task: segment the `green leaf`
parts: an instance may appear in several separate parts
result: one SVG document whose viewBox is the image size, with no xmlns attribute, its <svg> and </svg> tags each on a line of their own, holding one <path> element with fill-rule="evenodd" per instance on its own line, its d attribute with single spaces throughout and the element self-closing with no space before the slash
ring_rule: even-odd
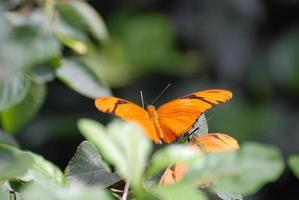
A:
<svg viewBox="0 0 299 200">
<path fill-rule="evenodd" d="M 208 134 L 208 126 L 206 118 L 204 114 L 202 114 L 198 119 L 194 126 L 194 128 L 193 128 L 195 132 L 194 133 L 193 135 L 204 135 Z M 188 131 L 191 132 L 192 132 L 192 130 Z"/>
<path fill-rule="evenodd" d="M 31 180 L 38 182 L 49 182 L 56 183 L 62 185 L 65 183 L 65 177 L 61 170 L 55 165 L 41 156 L 37 154 L 33 153 L 29 151 L 23 151 L 32 157 L 31 158 L 33 159 L 32 165 L 24 175 L 20 177 L 23 181 L 33 181 Z"/>
<path fill-rule="evenodd" d="M 208 127 L 206 118 L 204 114 L 202 114 L 198 119 L 192 128 L 187 133 L 183 135 L 178 139 L 178 143 L 185 143 L 191 140 L 192 140 L 192 138 L 197 136 L 200 135 L 204 135 L 208 134 Z"/>
<path fill-rule="evenodd" d="M 25 74 L 21 73 L 16 73 L 4 79 L 0 79 L 0 111 L 6 110 L 7 109 L 17 104 L 23 100 L 28 92 L 30 87 L 30 81 L 26 76 Z"/>
<path fill-rule="evenodd" d="M 15 179 L 20 179 L 24 181 L 29 181 L 33 180 L 36 181 L 41 182 L 45 180 L 50 180 L 50 181 L 62 184 L 64 183 L 64 176 L 60 169 L 39 155 L 33 153 L 28 151 L 22 151 L 10 145 L 0 144 L 0 180 Z"/>
<path fill-rule="evenodd" d="M 90 200 L 95 199 L 112 200 L 113 198 L 105 191 L 97 187 L 92 187 L 90 186 L 86 187 L 83 185 L 73 185 L 66 187 L 61 186 L 49 183 L 31 183 L 30 185 L 25 187 L 24 191 L 22 193 L 24 199 L 37 200 L 41 200 L 39 199 L 46 200 Z"/>
<path fill-rule="evenodd" d="M 222 199 L 225 200 L 243 200 L 243 198 L 241 194 L 237 193 L 220 192 L 219 192 L 216 192 L 217 196 Z"/>
<path fill-rule="evenodd" d="M 57 67 L 54 65 L 60 65 L 60 61 L 59 58 L 55 58 L 57 59 L 52 59 L 50 63 L 46 63 L 41 65 L 35 65 L 31 70 L 31 77 L 36 83 L 40 84 L 49 82 L 55 79 L 55 69 L 53 68 Z"/>
<path fill-rule="evenodd" d="M 58 38 L 59 38 L 61 42 L 73 50 L 77 53 L 80 54 L 86 54 L 88 49 L 87 45 L 84 42 L 80 41 L 68 36 L 69 35 L 65 35 L 62 33 L 57 32 L 57 34 L 56 32 Z"/>
<path fill-rule="evenodd" d="M 198 167 L 199 168 L 203 165 L 204 161 L 204 155 L 198 150 L 186 145 L 170 145 L 156 152 L 153 156 L 151 160 L 149 168 L 147 171 L 147 177 L 151 177 L 155 175 L 162 170 L 169 166 L 174 164 L 178 161 L 184 162 L 185 163 L 189 165 L 187 166 L 191 166 L 193 165 Z"/>
<path fill-rule="evenodd" d="M 282 156 L 280 152 L 277 148 L 270 145 L 264 145 L 256 143 L 246 143 L 241 146 L 240 152 L 216 153 L 207 154 L 204 166 L 201 170 L 194 170 L 190 169 L 186 179 L 193 179 L 195 182 L 214 183 L 213 188 L 218 192 L 239 193 L 245 195 L 253 194 L 259 190 L 264 185 L 269 182 L 275 181 L 281 174 L 284 168 L 284 164 Z"/>
<path fill-rule="evenodd" d="M 59 4 L 58 3 L 58 8 L 63 15 L 67 20 L 68 22 L 73 23 L 79 23 L 81 27 L 81 28 L 86 29 L 97 39 L 100 41 L 104 41 L 108 39 L 109 39 L 109 37 L 106 26 L 103 20 L 97 11 L 87 3 L 86 2 L 74 1 L 75 2 L 70 2 Z M 77 20 L 75 21 L 74 20 L 75 19 L 79 19 L 79 21 Z M 74 22 L 69 22 L 73 20 Z"/>
<path fill-rule="evenodd" d="M 77 92 L 87 97 L 92 98 L 96 98 L 100 96 L 107 96 L 111 95 L 110 91 L 108 88 L 104 87 L 102 83 L 86 68 L 82 65 L 74 60 L 73 60 L 67 59 L 69 60 L 63 60 L 62 65 L 63 66 L 59 67 L 56 73 L 59 79 L 63 81 L 70 87 Z"/>
<path fill-rule="evenodd" d="M 23 200 L 23 199 L 20 193 L 13 190 L 9 184 L 8 182 L 4 182 L 4 184 L 0 185 L 0 199 L 3 200 Z"/>
<path fill-rule="evenodd" d="M 152 147 L 150 142 L 141 128 L 134 124 L 122 121 L 116 121 L 112 123 L 105 129 L 102 125 L 95 121 L 86 119 L 81 119 L 78 124 L 80 130 L 85 137 L 90 141 L 95 144 L 100 151 L 102 156 L 110 163 L 115 166 L 116 170 L 120 175 L 124 177 L 133 184 L 133 187 L 141 184 L 142 180 L 143 173 L 147 164 L 147 159 Z"/>
<path fill-rule="evenodd" d="M 299 177 L 299 155 L 291 155 L 288 159 L 288 165 L 293 172 L 297 177 L 298 179 Z"/>
<path fill-rule="evenodd" d="M 120 179 L 116 174 L 108 172 L 103 165 L 102 159 L 98 151 L 95 146 L 91 143 L 87 141 L 83 141 L 78 147 L 75 154 L 69 163 L 65 171 L 69 184 L 73 184 L 80 183 L 84 184 L 91 185 L 99 184 L 104 187 L 107 187 L 119 181 Z"/>
<path fill-rule="evenodd" d="M 0 131 L 0 144 L 6 144 L 11 145 L 17 147 L 19 147 L 19 145 L 15 138 L 9 134 L 5 133 L 1 128 Z"/>
<path fill-rule="evenodd" d="M 32 119 L 37 112 L 41 106 L 45 99 L 46 92 L 46 88 L 44 84 L 40 84 L 32 83 L 29 91 L 24 99 L 18 104 L 6 110 L 1 113 L 1 120 L 3 128 L 7 131 L 13 133 L 15 133 L 21 129 L 28 121 Z"/>
<path fill-rule="evenodd" d="M 27 172 L 28 168 L 32 166 L 33 159 L 28 153 L 22 152 L 21 152 L 17 149 L 15 147 L 3 144 L 0 144 L 0 181 L 16 178 L 17 176 L 21 176 Z"/>
<path fill-rule="evenodd" d="M 60 55 L 61 46 L 49 27 L 46 26 L 47 23 L 43 23 L 39 24 L 35 22 L 27 21 L 29 23 L 22 25 L 13 27 L 10 32 L 9 36 L 5 41 L 0 47 L 1 68 L 2 66 L 5 71 L 4 75 L 1 72 L 1 78 L 5 77 L 14 72 L 23 68 L 32 66 L 39 63 L 45 62 L 51 59 Z"/>
<path fill-rule="evenodd" d="M 167 186 L 159 187 L 155 187 L 149 188 L 149 192 L 152 193 L 153 193 L 159 198 L 157 199 L 166 200 L 179 200 L 183 199 L 202 200 L 207 200 L 208 198 L 199 190 L 193 186 L 179 183 L 180 184 L 165 185 Z"/>
<path fill-rule="evenodd" d="M 0 183 L 0 199 L 3 200 L 10 200 L 10 189 L 11 189 L 10 185 L 6 182 L 5 182 L 1 185 Z"/>
</svg>

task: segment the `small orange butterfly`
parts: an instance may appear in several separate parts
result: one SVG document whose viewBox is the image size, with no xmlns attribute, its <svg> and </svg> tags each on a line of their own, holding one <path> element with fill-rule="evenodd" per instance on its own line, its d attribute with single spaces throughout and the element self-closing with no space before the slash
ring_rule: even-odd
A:
<svg viewBox="0 0 299 200">
<path fill-rule="evenodd" d="M 201 115 L 209 109 L 216 105 L 226 102 L 232 98 L 232 92 L 220 89 L 211 89 L 213 90 L 198 91 L 171 101 L 161 106 L 157 109 L 152 105 L 147 106 L 146 110 L 135 104 L 126 100 L 109 96 L 96 98 L 95 103 L 96 107 L 101 111 L 107 113 L 111 113 L 120 117 L 125 120 L 135 122 L 141 125 L 144 129 L 149 138 L 150 138 L 157 143 L 171 143 L 173 142 L 182 135 L 188 132 L 193 126 Z"/>
<path fill-rule="evenodd" d="M 202 136 L 196 135 L 193 139 L 191 143 L 191 147 L 194 148 L 198 148 L 202 151 L 206 153 L 214 152 L 233 151 L 240 149 L 237 140 L 225 134 L 217 133 L 211 133 Z M 160 180 L 160 185 L 164 185 L 177 183 L 178 182 L 182 179 L 186 172 L 188 168 L 186 164 L 181 162 L 177 162 L 175 165 L 166 169 Z M 208 183 L 201 183 L 205 185 Z"/>
</svg>

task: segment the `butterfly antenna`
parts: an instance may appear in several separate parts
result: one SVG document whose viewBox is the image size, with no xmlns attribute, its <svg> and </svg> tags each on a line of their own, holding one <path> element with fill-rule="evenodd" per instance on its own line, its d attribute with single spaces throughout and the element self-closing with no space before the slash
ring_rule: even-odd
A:
<svg viewBox="0 0 299 200">
<path fill-rule="evenodd" d="M 129 93 L 131 93 L 129 94 L 133 96 L 135 100 L 138 99 L 138 101 L 140 97 L 139 97 L 128 89 L 124 89 Z M 143 95 L 142 98 L 143 104 L 151 105 L 146 101 L 144 100 Z"/>
<path fill-rule="evenodd" d="M 153 105 L 155 101 L 159 99 L 162 94 L 171 86 L 171 83 L 169 83 L 160 93 L 151 103 L 151 105 Z"/>
<path fill-rule="evenodd" d="M 144 102 L 143 94 L 142 90 L 140 90 L 140 94 L 142 106 L 143 109 L 145 109 Z"/>
</svg>

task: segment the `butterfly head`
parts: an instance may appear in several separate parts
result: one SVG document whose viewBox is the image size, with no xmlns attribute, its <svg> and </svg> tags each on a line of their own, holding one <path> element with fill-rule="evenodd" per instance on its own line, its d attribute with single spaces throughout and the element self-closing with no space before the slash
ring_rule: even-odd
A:
<svg viewBox="0 0 299 200">
<path fill-rule="evenodd" d="M 147 108 L 148 113 L 150 118 L 153 119 L 157 119 L 158 115 L 157 117 L 157 113 L 155 107 L 156 106 L 150 105 L 148 105 Z"/>
</svg>

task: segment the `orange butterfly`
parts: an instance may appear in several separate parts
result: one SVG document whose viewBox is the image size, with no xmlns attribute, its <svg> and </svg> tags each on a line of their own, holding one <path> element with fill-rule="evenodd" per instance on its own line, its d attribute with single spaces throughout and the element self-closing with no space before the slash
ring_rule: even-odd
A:
<svg viewBox="0 0 299 200">
<path fill-rule="evenodd" d="M 107 113 L 112 113 L 120 117 L 125 120 L 135 122 L 139 124 L 144 128 L 147 135 L 157 143 L 171 143 L 179 137 L 190 130 L 200 116 L 209 109 L 216 105 L 226 102 L 232 98 L 232 94 L 229 90 L 213 89 L 211 90 L 199 91 L 173 100 L 161 106 L 157 109 L 152 105 L 148 105 L 146 110 L 135 104 L 126 100 L 110 96 L 106 97 L 100 97 L 95 100 L 96 107 L 101 111 Z"/>
<path fill-rule="evenodd" d="M 239 145 L 237 141 L 233 138 L 225 134 L 215 133 L 210 133 L 210 134 L 199 136 L 194 137 L 191 143 L 191 147 L 194 148 L 198 148 L 202 151 L 206 153 L 213 152 L 234 151 L 239 149 Z M 173 184 L 178 182 L 182 179 L 186 172 L 188 168 L 186 164 L 181 162 L 177 162 L 175 165 L 166 169 L 160 180 L 160 185 Z"/>
</svg>

